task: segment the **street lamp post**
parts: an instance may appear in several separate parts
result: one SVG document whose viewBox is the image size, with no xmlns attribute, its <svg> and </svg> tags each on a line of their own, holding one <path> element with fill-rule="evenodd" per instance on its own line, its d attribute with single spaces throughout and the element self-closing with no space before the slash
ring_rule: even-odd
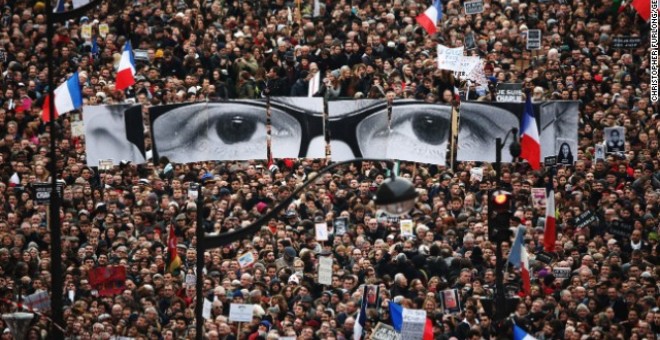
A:
<svg viewBox="0 0 660 340">
<path fill-rule="evenodd" d="M 33 319 L 34 315 L 33 313 L 19 312 L 15 312 L 13 313 L 3 314 L 2 318 L 8 325 L 13 338 L 16 339 L 24 339 L 32 319 Z"/>
<path fill-rule="evenodd" d="M 197 242 L 196 251 L 196 302 L 195 307 L 196 325 L 196 339 L 203 339 L 203 327 L 204 323 L 203 316 L 203 308 L 205 300 L 203 292 L 203 281 L 204 259 L 204 248 L 201 242 L 204 240 L 203 213 L 203 205 L 204 201 L 202 183 L 198 183 L 198 187 L 196 207 L 196 238 Z"/>
<path fill-rule="evenodd" d="M 374 159 L 355 159 L 332 164 L 319 171 L 316 177 L 305 182 L 290 195 L 271 210 L 250 225 L 243 228 L 213 236 L 205 236 L 202 226 L 201 207 L 203 200 L 201 192 L 201 187 L 198 195 L 197 220 L 197 227 L 196 231 L 197 243 L 196 267 L 197 277 L 196 293 L 197 301 L 195 312 L 196 326 L 196 340 L 203 340 L 203 317 L 202 313 L 203 301 L 203 294 L 202 275 L 204 267 L 204 252 L 208 249 L 218 248 L 257 233 L 271 218 L 276 218 L 278 213 L 288 207 L 290 201 L 296 197 L 322 175 L 342 166 L 363 161 L 380 162 L 386 160 Z M 381 205 L 387 213 L 394 215 L 404 214 L 411 210 L 418 195 L 410 181 L 392 176 L 380 185 L 375 197 L 376 204 Z"/>
<path fill-rule="evenodd" d="M 55 339 L 59 339 L 65 336 L 58 326 L 63 325 L 63 291 L 64 287 L 63 279 L 61 232 L 59 216 L 59 197 L 57 193 L 57 155 L 55 150 L 56 146 L 55 103 L 54 97 L 53 50 L 54 21 L 52 3 L 48 0 L 45 7 L 47 22 L 47 50 L 46 48 L 48 74 L 47 75 L 49 106 L 50 152 L 49 150 L 51 181 L 51 191 L 49 209 L 49 216 L 50 234 L 51 242 L 50 246 L 51 256 L 51 270 L 52 274 L 51 281 L 51 305 L 52 323 L 50 336 Z"/>
<path fill-rule="evenodd" d="M 502 321 L 506 316 L 506 301 L 504 289 L 504 261 L 502 251 L 502 242 L 508 238 L 508 217 L 506 222 L 494 215 L 500 213 L 500 217 L 505 217 L 509 215 L 504 212 L 497 212 L 489 200 L 488 214 L 489 218 L 489 236 L 496 235 L 494 240 L 496 243 L 496 287 L 495 314 L 494 321 Z M 510 154 L 514 159 L 520 155 L 521 148 L 517 138 L 518 128 L 512 128 L 505 136 L 504 141 L 500 138 L 496 138 L 496 160 L 495 165 L 497 189 L 499 189 L 500 185 L 502 155 L 502 151 L 510 134 L 513 135 L 513 141 L 509 148 Z M 493 198 L 493 202 L 497 200 L 497 197 L 506 197 L 507 202 L 501 203 L 509 203 L 509 196 L 496 191 L 489 194 L 489 199 Z"/>
</svg>

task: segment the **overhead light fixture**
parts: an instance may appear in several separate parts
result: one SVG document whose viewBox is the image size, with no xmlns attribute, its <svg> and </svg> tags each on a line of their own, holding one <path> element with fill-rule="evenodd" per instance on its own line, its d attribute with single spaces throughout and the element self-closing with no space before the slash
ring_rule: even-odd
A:
<svg viewBox="0 0 660 340">
<path fill-rule="evenodd" d="M 390 215 L 402 215 L 412 210 L 415 205 L 415 199 L 417 198 L 418 194 L 413 185 L 409 180 L 398 177 L 392 177 L 383 181 L 376 193 L 375 200 L 376 205 L 381 206 L 386 213 Z"/>
</svg>

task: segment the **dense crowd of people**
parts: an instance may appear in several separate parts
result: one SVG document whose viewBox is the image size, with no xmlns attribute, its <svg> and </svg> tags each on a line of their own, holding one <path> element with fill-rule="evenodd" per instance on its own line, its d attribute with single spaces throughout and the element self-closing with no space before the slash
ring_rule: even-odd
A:
<svg viewBox="0 0 660 340">
<path fill-rule="evenodd" d="M 162 159 L 139 165 L 123 164 L 107 171 L 85 162 L 85 140 L 71 129 L 86 110 L 61 116 L 53 132 L 40 118 L 47 86 L 45 4 L 41 1 L 1 1 L 0 38 L 1 81 L 0 108 L 0 309 L 4 313 L 16 310 L 24 297 L 50 289 L 52 278 L 49 233 L 47 206 L 36 202 L 32 184 L 56 177 L 64 182 L 60 215 L 65 275 L 65 335 L 74 339 L 194 339 L 195 288 L 185 278 L 195 272 L 195 228 L 216 233 L 239 229 L 257 220 L 308 180 L 316 181 L 275 218 L 265 223 L 258 234 L 219 249 L 205 250 L 204 295 L 212 306 L 203 328 L 207 339 L 352 339 L 364 284 L 379 286 L 378 305 L 368 310 L 364 335 L 367 340 L 378 323 L 392 324 L 387 304 L 395 302 L 407 308 L 426 310 L 436 339 L 510 339 L 514 323 L 538 339 L 658 339 L 660 335 L 659 253 L 660 169 L 658 105 L 650 102 L 649 27 L 628 4 L 610 0 L 545 1 L 485 0 L 483 14 L 465 15 L 461 1 L 443 1 L 443 15 L 436 35 L 428 35 L 414 19 L 431 4 L 424 1 L 220 1 L 106 1 L 87 16 L 58 25 L 53 43 L 56 84 L 78 70 L 85 106 L 135 101 L 145 106 L 216 99 L 308 96 L 309 82 L 318 71 L 323 77 L 318 95 L 334 98 L 409 98 L 434 103 L 456 102 L 455 88 L 468 93 L 468 100 L 494 101 L 497 83 L 523 83 L 536 101 L 577 99 L 580 103 L 579 146 L 572 165 L 558 166 L 554 177 L 548 169 L 533 172 L 525 162 L 505 164 L 496 176 L 491 164 L 459 161 L 453 168 L 428 164 L 402 163 L 399 175 L 411 180 L 419 194 L 415 208 L 401 219 L 413 220 L 414 235 L 402 237 L 398 219 L 385 217 L 372 200 L 375 191 L 388 174 L 386 164 L 364 161 L 319 175 L 327 159 L 277 159 L 272 167 L 265 161 L 174 164 Z M 495 285 L 495 244 L 488 240 L 487 191 L 496 187 L 508 189 L 516 200 L 510 227 L 524 226 L 532 281 L 531 294 L 522 294 L 518 269 L 506 268 L 507 319 L 495 320 L 491 309 Z M 488 85 L 477 88 L 436 67 L 436 45 L 461 46 L 469 35 L 468 54 L 483 57 Z M 532 203 L 531 189 L 544 187 L 551 180 L 555 191 L 558 238 L 550 261 L 542 260 L 545 209 Z M 127 91 L 114 90 L 116 67 L 126 40 L 136 52 L 137 84 Z M 124 266 L 127 276 L 117 294 L 106 296 L 90 283 L 90 273 L 97 267 Z M 596 145 L 602 144 L 604 127 L 625 127 L 625 151 L 596 157 Z M 346 217 L 346 232 L 319 243 L 313 228 L 318 221 L 330 224 Z M 45 309 L 31 323 L 27 339 L 49 338 L 49 312 Z M 459 289 L 461 312 L 444 313 L 437 293 L 447 289 Z M 239 324 L 228 319 L 231 303 L 254 304 L 253 320 Z M 329 256 L 333 259 L 332 285 L 318 285 L 318 257 Z M 542 32 L 541 50 L 526 50 L 526 31 L 537 28 Z M 204 206 L 197 206 L 187 190 L 193 181 L 203 184 Z M 640 44 L 624 50 L 612 47 L 614 38 L 639 36 Z M 181 266 L 170 268 L 168 244 L 176 244 Z M 588 225 L 576 225 L 576 217 L 589 210 L 597 218 Z M 256 261 L 245 267 L 237 258 L 251 252 Z M 56 138 L 56 160 L 49 159 L 49 139 Z M 11 337 L 6 323 L 0 319 L 3 340 Z M 484 169 L 481 181 L 470 174 L 475 166 Z M 567 277 L 557 277 L 555 268 L 570 268 Z M 196 225 L 197 214 L 203 214 L 204 225 Z M 57 173 L 49 172 L 51 160 L 56 162 Z M 506 256 L 512 243 L 502 244 Z"/>
</svg>

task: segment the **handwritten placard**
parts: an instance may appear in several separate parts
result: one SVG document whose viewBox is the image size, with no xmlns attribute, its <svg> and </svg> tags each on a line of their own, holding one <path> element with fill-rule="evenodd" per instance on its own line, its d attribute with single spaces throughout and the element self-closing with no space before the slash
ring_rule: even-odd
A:
<svg viewBox="0 0 660 340">
<path fill-rule="evenodd" d="M 423 338 L 424 330 L 426 322 L 426 311 L 413 309 L 403 308 L 402 316 L 403 322 L 401 332 L 401 338 L 408 340 L 422 340 Z"/>
</svg>

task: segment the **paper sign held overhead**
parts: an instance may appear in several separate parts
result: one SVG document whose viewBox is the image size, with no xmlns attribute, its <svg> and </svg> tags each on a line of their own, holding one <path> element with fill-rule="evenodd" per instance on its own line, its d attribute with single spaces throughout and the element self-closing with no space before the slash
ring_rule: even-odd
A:
<svg viewBox="0 0 660 340">
<path fill-rule="evenodd" d="M 243 268 L 247 267 L 251 265 L 256 261 L 252 252 L 247 252 L 239 257 L 238 260 L 240 267 Z"/>
<path fill-rule="evenodd" d="M 484 4 L 483 0 L 470 0 L 472 1 L 468 1 L 464 2 L 465 14 L 470 15 L 482 13 L 484 10 Z"/>
<path fill-rule="evenodd" d="M 401 235 L 404 237 L 409 237 L 413 236 L 413 221 L 409 219 L 405 219 L 400 221 L 401 231 Z"/>
<path fill-rule="evenodd" d="M 553 270 L 553 275 L 557 278 L 565 279 L 570 278 L 571 274 L 571 268 L 569 267 L 554 267 Z"/>
<path fill-rule="evenodd" d="M 542 39 L 541 30 L 537 29 L 529 29 L 527 32 L 527 41 L 526 48 L 529 50 L 537 50 L 541 49 L 541 41 Z"/>
<path fill-rule="evenodd" d="M 325 222 L 315 223 L 315 236 L 317 241 L 327 241 L 329 237 L 328 234 L 328 230 L 327 223 Z"/>
<path fill-rule="evenodd" d="M 99 25 L 99 33 L 101 36 L 101 37 L 105 38 L 109 32 L 109 27 L 107 23 L 103 23 Z"/>
<path fill-rule="evenodd" d="M 402 316 L 403 320 L 403 323 L 401 331 L 401 338 L 408 340 L 422 340 L 423 338 L 426 321 L 426 310 L 415 310 L 411 309 L 403 308 Z"/>
<path fill-rule="evenodd" d="M 531 190 L 532 200 L 534 208 L 538 209 L 541 208 L 545 208 L 547 199 L 546 190 L 545 188 L 532 188 Z"/>
<path fill-rule="evenodd" d="M 254 308 L 252 304 L 235 304 L 233 302 L 230 306 L 229 321 L 236 322 L 252 322 Z"/>
<path fill-rule="evenodd" d="M 464 47 L 451 48 L 441 45 L 437 45 L 437 56 L 438 68 L 441 69 L 453 71 L 461 71 L 461 61 L 464 55 Z"/>
<path fill-rule="evenodd" d="M 333 270 L 332 269 L 333 261 L 331 257 L 321 256 L 319 257 L 318 276 L 318 283 L 324 285 L 328 285 L 332 284 L 332 274 Z"/>
</svg>

